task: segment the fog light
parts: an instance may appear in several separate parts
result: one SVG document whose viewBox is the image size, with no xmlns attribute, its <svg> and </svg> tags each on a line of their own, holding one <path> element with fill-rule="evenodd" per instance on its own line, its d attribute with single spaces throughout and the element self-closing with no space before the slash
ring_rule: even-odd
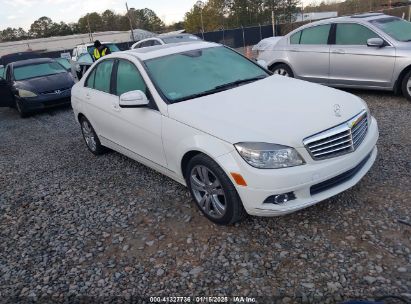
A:
<svg viewBox="0 0 411 304">
<path fill-rule="evenodd" d="M 271 196 L 267 198 L 264 202 L 266 205 L 267 203 L 279 205 L 284 204 L 292 200 L 295 200 L 296 198 L 296 197 L 293 191 L 288 193 L 280 194 Z"/>
<path fill-rule="evenodd" d="M 282 204 L 288 202 L 289 198 L 288 194 L 279 194 L 281 195 L 276 195 L 274 196 L 274 200 L 275 204 Z"/>
</svg>

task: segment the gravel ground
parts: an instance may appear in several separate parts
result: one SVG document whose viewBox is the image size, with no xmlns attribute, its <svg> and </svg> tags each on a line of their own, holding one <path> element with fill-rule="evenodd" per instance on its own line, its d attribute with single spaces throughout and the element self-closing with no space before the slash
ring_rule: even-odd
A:
<svg viewBox="0 0 411 304">
<path fill-rule="evenodd" d="M 103 301 L 115 296 L 119 300 L 137 296 L 261 296 L 257 302 L 277 303 L 331 303 L 354 298 L 373 298 L 387 294 L 411 296 L 411 227 L 398 223 L 399 218 L 411 223 L 411 103 L 400 97 L 378 92 L 355 92 L 367 101 L 380 126 L 379 157 L 369 174 L 354 188 L 322 203 L 294 214 L 277 218 L 263 218 L 251 217 L 232 227 L 215 226 L 199 213 L 184 187 L 146 167 L 119 154 L 112 152 L 97 158 L 87 151 L 70 108 L 48 111 L 23 120 L 12 109 L 0 109 L 0 302 L 6 303 L 37 299 L 60 301 L 70 296 L 72 302 L 82 296 L 89 296 L 88 300 Z"/>
</svg>

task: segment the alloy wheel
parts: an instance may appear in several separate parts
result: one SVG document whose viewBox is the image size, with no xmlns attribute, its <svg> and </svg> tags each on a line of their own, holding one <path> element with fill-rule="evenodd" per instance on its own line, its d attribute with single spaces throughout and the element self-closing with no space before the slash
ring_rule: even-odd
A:
<svg viewBox="0 0 411 304">
<path fill-rule="evenodd" d="M 94 133 L 91 126 L 88 121 L 84 120 L 83 119 L 82 125 L 82 129 L 83 135 L 87 145 L 90 149 L 92 151 L 96 151 L 97 145 Z"/>
<path fill-rule="evenodd" d="M 410 78 L 408 80 L 406 87 L 407 90 L 409 95 L 411 96 L 411 75 Z"/>
<path fill-rule="evenodd" d="M 211 217 L 217 219 L 221 219 L 225 215 L 227 207 L 226 202 L 226 197 L 221 183 L 215 174 L 211 170 L 206 167 L 202 165 L 198 165 L 193 167 L 190 174 L 190 179 L 189 179 L 191 188 L 197 203 L 204 212 Z"/>
<path fill-rule="evenodd" d="M 289 73 L 284 69 L 283 68 L 279 68 L 274 70 L 273 74 L 278 75 L 284 76 L 286 77 L 290 77 Z"/>
</svg>

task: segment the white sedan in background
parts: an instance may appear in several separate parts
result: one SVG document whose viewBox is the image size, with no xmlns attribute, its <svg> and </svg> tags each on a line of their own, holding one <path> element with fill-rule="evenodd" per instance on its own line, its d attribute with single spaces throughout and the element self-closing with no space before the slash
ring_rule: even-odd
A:
<svg viewBox="0 0 411 304">
<path fill-rule="evenodd" d="M 269 74 L 265 69 L 232 50 L 218 44 L 199 42 L 147 48 L 113 54 L 103 58 L 94 64 L 72 90 L 72 101 L 75 117 L 80 124 L 86 144 L 92 153 L 101 154 L 108 147 L 144 164 L 187 186 L 198 206 L 208 219 L 218 224 L 230 224 L 242 219 L 245 215 L 274 216 L 286 214 L 310 206 L 350 188 L 360 181 L 374 163 L 377 153 L 378 128 L 364 101 L 350 94 L 319 85 Z"/>
</svg>

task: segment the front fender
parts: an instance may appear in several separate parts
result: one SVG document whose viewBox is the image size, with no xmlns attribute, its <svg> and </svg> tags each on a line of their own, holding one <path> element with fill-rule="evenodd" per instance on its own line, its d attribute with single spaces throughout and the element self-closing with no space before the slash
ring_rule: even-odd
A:
<svg viewBox="0 0 411 304">
<path fill-rule="evenodd" d="M 181 166 L 182 164 L 183 158 L 187 153 L 195 151 L 203 153 L 217 161 L 217 158 L 221 156 L 229 153 L 234 150 L 234 146 L 232 144 L 184 124 L 169 118 L 165 118 L 163 122 L 163 144 L 169 170 L 173 171 L 179 178 L 184 179 Z"/>
</svg>

